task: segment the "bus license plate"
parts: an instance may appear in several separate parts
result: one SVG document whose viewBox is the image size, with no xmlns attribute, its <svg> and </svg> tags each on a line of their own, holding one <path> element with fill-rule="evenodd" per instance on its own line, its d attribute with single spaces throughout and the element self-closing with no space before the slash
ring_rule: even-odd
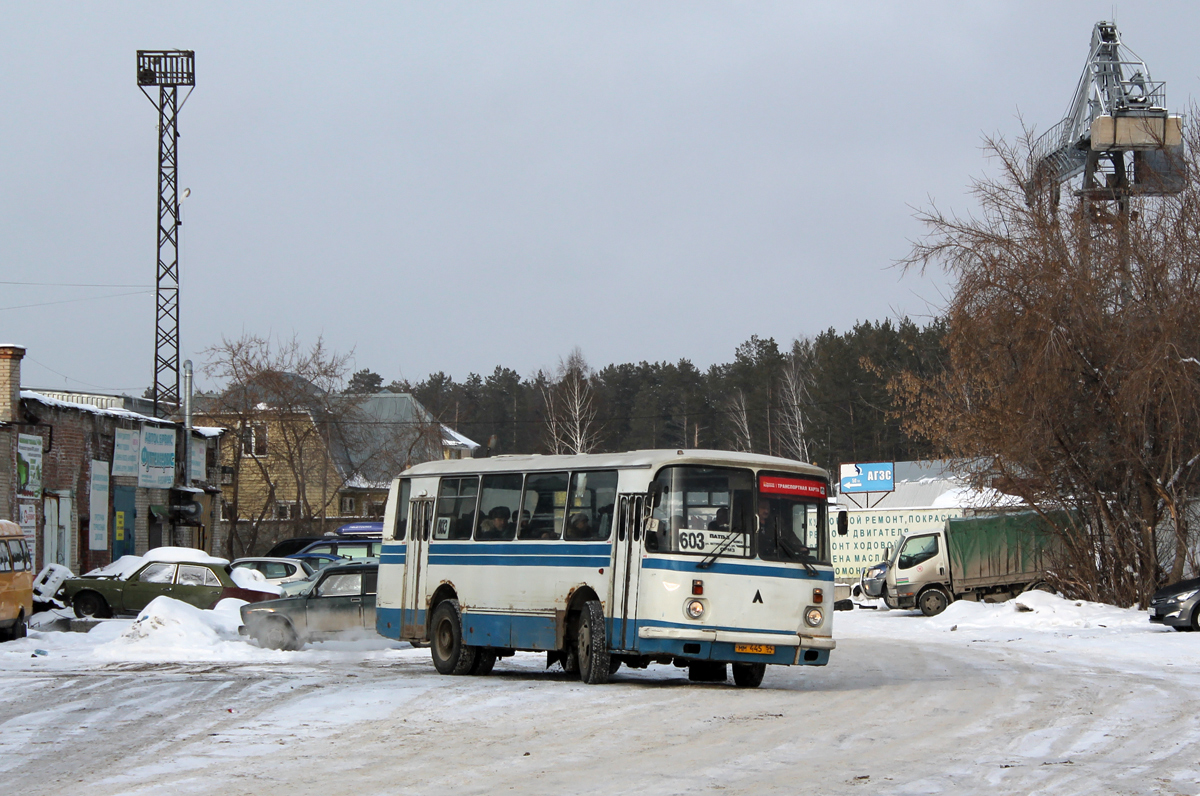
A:
<svg viewBox="0 0 1200 796">
<path fill-rule="evenodd" d="M 775 647 L 772 645 L 746 644 L 735 644 L 735 652 L 742 653 L 772 655 L 775 653 Z"/>
</svg>

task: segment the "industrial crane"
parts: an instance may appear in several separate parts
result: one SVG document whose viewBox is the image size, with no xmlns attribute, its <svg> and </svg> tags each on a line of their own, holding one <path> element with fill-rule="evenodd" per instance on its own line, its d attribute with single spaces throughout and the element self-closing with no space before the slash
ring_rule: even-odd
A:
<svg viewBox="0 0 1200 796">
<path fill-rule="evenodd" d="M 1123 45 L 1114 22 L 1101 21 L 1094 25 L 1088 59 L 1066 117 L 1036 140 L 1031 149 L 1031 177 L 1025 188 L 1031 203 L 1037 191 L 1049 190 L 1052 202 L 1057 206 L 1063 184 L 1082 174 L 1082 185 L 1075 194 L 1092 202 L 1117 201 L 1119 214 L 1125 211 L 1130 193 L 1161 195 L 1181 192 L 1184 181 L 1181 116 L 1170 114 L 1165 106 L 1165 82 L 1154 82 L 1145 63 Z M 1127 156 L 1132 154 L 1132 182 Z"/>
</svg>

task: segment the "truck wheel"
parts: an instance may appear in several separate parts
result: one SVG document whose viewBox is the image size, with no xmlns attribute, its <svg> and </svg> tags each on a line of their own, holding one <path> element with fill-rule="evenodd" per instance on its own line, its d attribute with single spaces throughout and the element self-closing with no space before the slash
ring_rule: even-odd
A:
<svg viewBox="0 0 1200 796">
<path fill-rule="evenodd" d="M 919 595 L 917 602 L 922 613 L 927 617 L 935 616 L 943 612 L 948 605 L 949 600 L 945 593 L 937 588 L 930 588 Z"/>
</svg>

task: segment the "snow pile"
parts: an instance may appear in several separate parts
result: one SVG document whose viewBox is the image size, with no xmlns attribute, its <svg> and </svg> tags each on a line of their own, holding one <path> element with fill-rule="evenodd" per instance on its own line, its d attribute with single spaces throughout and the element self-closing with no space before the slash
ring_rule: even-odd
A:
<svg viewBox="0 0 1200 796">
<path fill-rule="evenodd" d="M 231 599 L 221 600 L 213 610 L 204 610 L 165 596 L 159 596 L 150 602 L 137 618 L 114 639 L 95 647 L 95 656 L 101 660 L 160 660 L 183 661 L 217 658 L 228 659 L 230 646 L 236 649 L 245 647 L 237 633 L 241 622 L 239 609 L 246 601 Z M 245 657 L 234 653 L 233 657 Z"/>
<path fill-rule="evenodd" d="M 1068 599 L 1041 591 L 1030 591 L 1005 602 L 992 604 L 963 601 L 955 601 L 941 614 L 926 621 L 930 630 L 948 630 L 956 626 L 960 630 L 994 628 L 1056 630 L 1060 629 L 1125 628 L 1133 626 L 1140 630 L 1146 629 L 1148 623 L 1147 612 L 1134 609 L 1124 609 L 1105 604 Z"/>
<path fill-rule="evenodd" d="M 230 577 L 239 588 L 266 593 L 279 596 L 283 593 L 280 586 L 268 583 L 262 573 L 257 570 L 247 567 L 238 567 L 230 569 Z"/>
<path fill-rule="evenodd" d="M 125 579 L 138 570 L 146 562 L 143 557 L 135 555 L 125 555 L 110 564 L 97 568 L 85 573 L 85 577 L 96 577 L 114 579 Z"/>
<path fill-rule="evenodd" d="M 164 546 L 149 550 L 143 557 L 146 562 L 187 563 L 197 563 L 224 566 L 230 563 L 228 559 L 211 556 L 203 551 L 198 549 L 182 547 Z"/>
</svg>

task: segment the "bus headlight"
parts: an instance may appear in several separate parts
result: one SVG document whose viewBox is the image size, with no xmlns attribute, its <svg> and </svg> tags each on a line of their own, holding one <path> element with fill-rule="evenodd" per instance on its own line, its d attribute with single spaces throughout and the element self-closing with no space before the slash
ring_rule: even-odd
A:
<svg viewBox="0 0 1200 796">
<path fill-rule="evenodd" d="M 705 611 L 705 606 L 703 601 L 698 599 L 690 599 L 685 602 L 684 610 L 687 616 L 692 619 L 700 619 L 703 615 Z"/>
<path fill-rule="evenodd" d="M 820 608 L 813 607 L 809 607 L 805 614 L 805 620 L 808 625 L 812 627 L 816 627 L 820 625 L 823 619 L 823 614 Z"/>
</svg>

